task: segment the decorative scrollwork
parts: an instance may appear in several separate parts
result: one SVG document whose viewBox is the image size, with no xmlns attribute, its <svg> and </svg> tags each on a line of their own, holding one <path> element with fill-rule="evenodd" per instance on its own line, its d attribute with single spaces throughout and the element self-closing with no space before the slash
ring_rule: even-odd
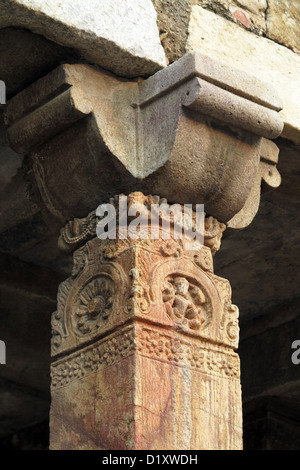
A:
<svg viewBox="0 0 300 470">
<path fill-rule="evenodd" d="M 73 257 L 73 263 L 72 276 L 75 277 L 83 270 L 86 265 L 88 261 L 88 252 L 87 247 L 85 244 L 84 246 L 74 252 Z"/>
<path fill-rule="evenodd" d="M 66 300 L 68 296 L 72 283 L 70 279 L 68 279 L 60 284 L 58 292 L 57 310 L 52 314 L 51 321 L 51 335 L 52 333 L 51 342 L 51 347 L 52 353 L 56 353 L 60 347 L 62 343 L 63 338 L 66 334 L 66 329 L 64 321 L 64 311 Z"/>
<path fill-rule="evenodd" d="M 58 245 L 60 249 L 67 252 L 71 252 L 81 246 L 89 240 L 96 237 L 96 226 L 99 218 L 96 215 L 96 211 L 93 211 L 85 218 L 80 219 L 76 218 L 68 222 L 65 227 L 61 228 L 60 236 L 58 241 Z"/>
</svg>

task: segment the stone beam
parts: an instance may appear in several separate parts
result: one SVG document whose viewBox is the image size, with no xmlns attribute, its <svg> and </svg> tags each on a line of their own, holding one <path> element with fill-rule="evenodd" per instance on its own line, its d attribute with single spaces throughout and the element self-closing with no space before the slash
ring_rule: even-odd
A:
<svg viewBox="0 0 300 470">
<path fill-rule="evenodd" d="M 44 205 L 51 214 L 62 223 L 75 216 L 83 217 L 111 194 L 126 193 L 137 190 L 159 195 L 175 202 L 194 203 L 198 200 L 205 204 L 207 212 L 233 228 L 243 228 L 251 222 L 259 206 L 261 179 L 274 188 L 281 182 L 276 167 L 278 148 L 270 141 L 281 133 L 283 125 L 278 113 L 281 103 L 272 87 L 256 79 L 200 54 L 192 53 L 144 81 L 123 81 L 84 65 L 63 65 L 10 100 L 7 109 L 8 134 L 11 146 L 18 152 L 31 154 L 31 174 Z"/>
<path fill-rule="evenodd" d="M 283 109 L 280 114 L 284 122 L 284 128 L 282 136 L 298 145 L 300 144 L 300 89 L 299 85 L 300 63 L 300 56 L 284 46 L 264 37 L 259 37 L 243 29 L 239 26 L 197 5 L 192 5 L 191 14 L 187 32 L 186 52 L 205 50 L 208 55 L 218 60 L 224 61 L 228 64 L 241 70 L 255 70 L 255 74 L 259 79 L 270 82 L 275 87 L 283 102 Z M 268 1 L 270 12 L 276 10 L 280 22 L 284 21 L 278 2 Z M 293 14 L 288 18 L 288 8 L 285 9 L 286 23 L 290 38 L 297 38 L 290 32 L 293 25 Z M 276 39 L 279 30 L 277 26 L 270 37 Z M 290 9 L 292 2 L 288 2 Z"/>
<path fill-rule="evenodd" d="M 91 0 L 87 1 L 77 0 L 66 0 L 62 2 L 58 0 L 45 1 L 39 0 L 0 0 L 0 6 L 1 12 L 0 29 L 8 27 L 21 27 L 43 36 L 58 44 L 77 50 L 86 61 L 97 65 L 113 72 L 118 75 L 130 77 L 151 75 L 166 65 L 166 61 L 163 49 L 160 43 L 158 29 L 156 23 L 156 13 L 151 0 Z"/>
</svg>

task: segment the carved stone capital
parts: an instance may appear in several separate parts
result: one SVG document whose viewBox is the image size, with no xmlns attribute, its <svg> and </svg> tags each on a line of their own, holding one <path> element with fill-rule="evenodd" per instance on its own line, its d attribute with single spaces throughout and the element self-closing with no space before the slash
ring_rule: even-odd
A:
<svg viewBox="0 0 300 470">
<path fill-rule="evenodd" d="M 75 217 L 82 217 L 100 202 L 107 200 L 107 195 L 139 191 L 160 195 L 170 201 L 204 204 L 207 213 L 234 228 L 242 228 L 250 223 L 259 205 L 261 178 L 273 186 L 280 184 L 276 168 L 277 148 L 268 142 L 281 133 L 283 124 L 278 113 L 282 106 L 272 87 L 201 54 L 191 53 L 146 80 L 125 81 L 84 65 L 63 65 L 9 101 L 7 109 L 8 132 L 11 145 L 16 151 L 30 153 L 32 182 L 38 187 L 44 204 L 51 213 L 62 222 Z"/>
</svg>

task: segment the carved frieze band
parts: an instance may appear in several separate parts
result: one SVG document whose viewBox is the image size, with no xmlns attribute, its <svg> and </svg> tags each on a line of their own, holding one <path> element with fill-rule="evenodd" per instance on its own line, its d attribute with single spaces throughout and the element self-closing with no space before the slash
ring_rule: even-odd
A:
<svg viewBox="0 0 300 470">
<path fill-rule="evenodd" d="M 202 373 L 216 376 L 239 379 L 239 360 L 238 355 L 228 350 L 219 348 L 209 345 L 209 349 L 203 342 L 187 339 L 151 328 L 136 326 L 126 327 L 121 331 L 97 342 L 91 346 L 86 347 L 71 355 L 67 359 L 58 361 L 51 366 L 52 389 L 56 389 L 67 385 L 74 380 L 80 379 L 90 374 L 97 372 L 100 368 L 110 366 L 136 353 L 143 356 L 168 362 L 174 365 L 188 367 Z"/>
</svg>

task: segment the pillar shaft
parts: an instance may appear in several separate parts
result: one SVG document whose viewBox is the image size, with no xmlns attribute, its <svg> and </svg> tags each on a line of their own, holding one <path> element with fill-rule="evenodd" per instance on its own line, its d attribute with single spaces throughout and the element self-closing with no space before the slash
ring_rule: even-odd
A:
<svg viewBox="0 0 300 470">
<path fill-rule="evenodd" d="M 239 358 L 235 352 L 238 342 L 238 309 L 231 304 L 231 289 L 228 281 L 213 274 L 212 254 L 219 246 L 224 225 L 209 217 L 205 222 L 204 246 L 199 250 L 187 249 L 187 239 L 164 239 L 160 232 L 160 238 L 101 240 L 95 236 L 74 252 L 74 267 L 72 276 L 59 286 L 58 309 L 53 315 L 52 323 L 53 333 L 52 352 L 54 359 L 52 366 L 51 449 L 144 449 L 151 450 L 242 449 L 241 395 Z M 62 235 L 64 243 L 83 241 L 96 220 L 91 217 L 86 220 L 69 225 Z M 144 197 L 144 204 L 150 204 L 151 198 Z"/>
</svg>

